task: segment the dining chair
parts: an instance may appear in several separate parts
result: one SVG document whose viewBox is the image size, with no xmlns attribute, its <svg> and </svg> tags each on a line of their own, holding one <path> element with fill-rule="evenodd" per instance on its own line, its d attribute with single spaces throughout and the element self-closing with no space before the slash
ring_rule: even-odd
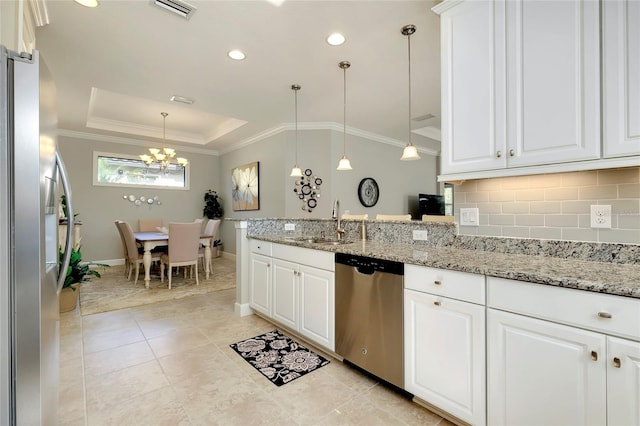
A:
<svg viewBox="0 0 640 426">
<path fill-rule="evenodd" d="M 214 220 L 209 220 L 206 225 L 204 230 L 203 235 L 211 236 L 209 243 L 212 248 L 220 224 L 222 220 L 216 219 Z M 198 252 L 198 256 L 202 261 L 202 265 L 203 269 L 207 267 L 204 263 L 205 259 L 204 260 L 205 247 L 201 244 Z M 209 265 L 210 271 L 212 265 Z"/>
<path fill-rule="evenodd" d="M 162 219 L 154 218 L 149 219 L 138 219 L 138 226 L 139 232 L 157 232 L 159 228 L 163 226 Z"/>
<path fill-rule="evenodd" d="M 125 241 L 127 249 L 129 267 L 128 280 L 130 280 L 134 264 L 135 264 L 135 276 L 134 285 L 137 285 L 137 282 L 140 269 L 140 264 L 143 263 L 143 253 L 138 248 L 134 233 L 129 223 L 125 222 L 119 222 L 118 226 L 121 231 Z M 156 252 L 152 251 L 151 254 L 152 258 L 152 262 L 155 261 L 160 260 L 162 252 Z"/>
<path fill-rule="evenodd" d="M 127 276 L 129 271 L 130 262 L 128 253 L 127 246 L 123 233 L 119 225 L 122 221 L 116 219 L 115 224 L 115 225 L 120 236 L 123 250 L 123 254 L 125 262 L 124 275 Z"/>
<path fill-rule="evenodd" d="M 377 214 L 376 216 L 376 220 L 385 221 L 404 221 L 411 220 L 411 214 L 395 215 Z"/>
<path fill-rule="evenodd" d="M 368 220 L 368 214 L 342 214 L 341 219 L 354 220 Z"/>
<path fill-rule="evenodd" d="M 199 285 L 198 272 L 198 255 L 200 236 L 200 230 L 201 224 L 196 222 L 188 223 L 169 223 L 169 236 L 168 253 L 161 255 L 161 282 L 164 282 L 164 275 L 165 265 L 169 266 L 168 277 L 168 288 L 171 289 L 172 275 L 172 268 L 174 267 L 195 265 L 196 284 Z"/>
</svg>

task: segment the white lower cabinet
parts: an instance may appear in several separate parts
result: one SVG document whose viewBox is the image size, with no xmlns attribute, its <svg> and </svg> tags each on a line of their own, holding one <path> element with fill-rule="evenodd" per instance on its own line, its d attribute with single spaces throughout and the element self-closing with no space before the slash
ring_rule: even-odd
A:
<svg viewBox="0 0 640 426">
<path fill-rule="evenodd" d="M 271 316 L 271 288 L 272 284 L 271 271 L 271 258 L 260 254 L 250 253 L 250 267 L 249 272 L 250 280 L 250 304 L 251 308 L 267 316 Z"/>
<path fill-rule="evenodd" d="M 250 306 L 256 311 L 277 323 L 307 338 L 318 345 L 334 351 L 334 314 L 335 308 L 334 293 L 335 289 L 334 268 L 334 257 L 333 253 L 285 245 L 265 243 L 254 243 L 250 257 L 251 266 L 250 271 Z M 263 255 L 267 246 L 270 256 Z"/>
<path fill-rule="evenodd" d="M 604 335 L 572 327 L 515 314 L 488 309 L 487 315 L 488 331 L 488 424 L 496 425 L 604 425 L 606 421 L 606 340 Z"/>
<path fill-rule="evenodd" d="M 487 326 L 487 372 L 488 424 L 495 425 L 640 425 L 640 300 L 629 298 L 488 277 Z"/>
<path fill-rule="evenodd" d="M 405 265 L 404 315 L 405 359 L 405 389 L 426 402 L 470 424 L 486 425 L 485 341 L 484 276 L 409 265 Z M 471 299 L 474 303 L 449 297 L 454 296 Z"/>
</svg>

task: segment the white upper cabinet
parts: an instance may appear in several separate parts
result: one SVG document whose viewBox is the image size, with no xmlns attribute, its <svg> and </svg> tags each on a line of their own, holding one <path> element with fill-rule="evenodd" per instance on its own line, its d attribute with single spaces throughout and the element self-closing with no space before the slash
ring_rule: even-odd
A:
<svg viewBox="0 0 640 426">
<path fill-rule="evenodd" d="M 506 3 L 507 41 L 507 166 L 512 167 L 525 166 L 593 159 L 600 158 L 600 107 L 599 2 L 591 0 L 571 1 L 549 1 L 511 0 Z"/>
<path fill-rule="evenodd" d="M 439 13 L 444 7 L 441 18 L 442 75 L 442 174 L 470 171 L 502 168 L 506 166 L 504 152 L 506 141 L 506 127 L 505 118 L 506 98 L 505 75 L 505 5 L 503 1 L 479 0 L 481 1 L 445 2 L 434 8 Z"/>
<path fill-rule="evenodd" d="M 602 110 L 601 95 L 600 2 L 591 0 L 566 1 L 562 0 L 447 0 L 432 9 L 441 15 L 442 77 L 442 129 L 441 180 L 476 178 L 628 166 L 632 164 L 602 160 L 601 114 Z M 621 58 L 617 61 L 632 78 L 625 83 L 614 77 L 618 97 L 635 96 L 636 103 L 627 103 L 628 115 L 635 120 L 635 127 L 625 124 L 635 138 L 635 148 L 625 144 L 623 155 L 638 155 L 640 132 L 640 68 L 637 52 L 640 41 L 640 24 L 628 31 L 637 35 L 628 39 L 628 52 L 635 50 L 635 59 Z M 614 110 L 613 119 L 619 129 L 621 115 Z M 617 22 L 611 25 L 621 38 Z M 639 2 L 630 2 L 636 10 L 640 7 Z M 616 8 L 624 8 L 617 1 Z M 616 39 L 611 44 L 620 44 Z"/>
<path fill-rule="evenodd" d="M 640 155 L 640 2 L 625 0 L 605 0 L 603 6 L 602 33 L 603 41 L 603 117 L 604 157 L 615 157 L 633 155 Z"/>
</svg>

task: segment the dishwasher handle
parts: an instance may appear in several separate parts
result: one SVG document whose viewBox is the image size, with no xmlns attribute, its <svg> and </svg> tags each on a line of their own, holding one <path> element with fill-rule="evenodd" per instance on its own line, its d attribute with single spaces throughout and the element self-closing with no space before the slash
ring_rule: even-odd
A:
<svg viewBox="0 0 640 426">
<path fill-rule="evenodd" d="M 358 273 L 366 275 L 372 275 L 376 272 L 374 268 L 369 265 L 364 265 L 366 266 L 354 266 L 354 268 Z"/>
</svg>

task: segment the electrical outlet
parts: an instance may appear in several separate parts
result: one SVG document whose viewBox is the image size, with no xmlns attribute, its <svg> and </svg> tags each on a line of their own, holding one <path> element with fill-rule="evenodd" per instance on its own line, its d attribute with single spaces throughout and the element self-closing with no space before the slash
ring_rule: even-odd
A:
<svg viewBox="0 0 640 426">
<path fill-rule="evenodd" d="M 428 239 L 428 234 L 427 230 L 413 230 L 413 240 L 427 241 Z"/>
<path fill-rule="evenodd" d="M 294 231 L 295 229 L 295 224 L 291 223 L 285 223 L 284 228 L 287 231 Z"/>
<path fill-rule="evenodd" d="M 611 218 L 612 214 L 611 205 L 591 205 L 591 216 L 590 220 L 591 224 L 591 228 L 605 228 L 610 229 L 612 225 L 611 224 Z"/>
<path fill-rule="evenodd" d="M 479 208 L 460 208 L 460 226 L 479 226 Z"/>
</svg>

